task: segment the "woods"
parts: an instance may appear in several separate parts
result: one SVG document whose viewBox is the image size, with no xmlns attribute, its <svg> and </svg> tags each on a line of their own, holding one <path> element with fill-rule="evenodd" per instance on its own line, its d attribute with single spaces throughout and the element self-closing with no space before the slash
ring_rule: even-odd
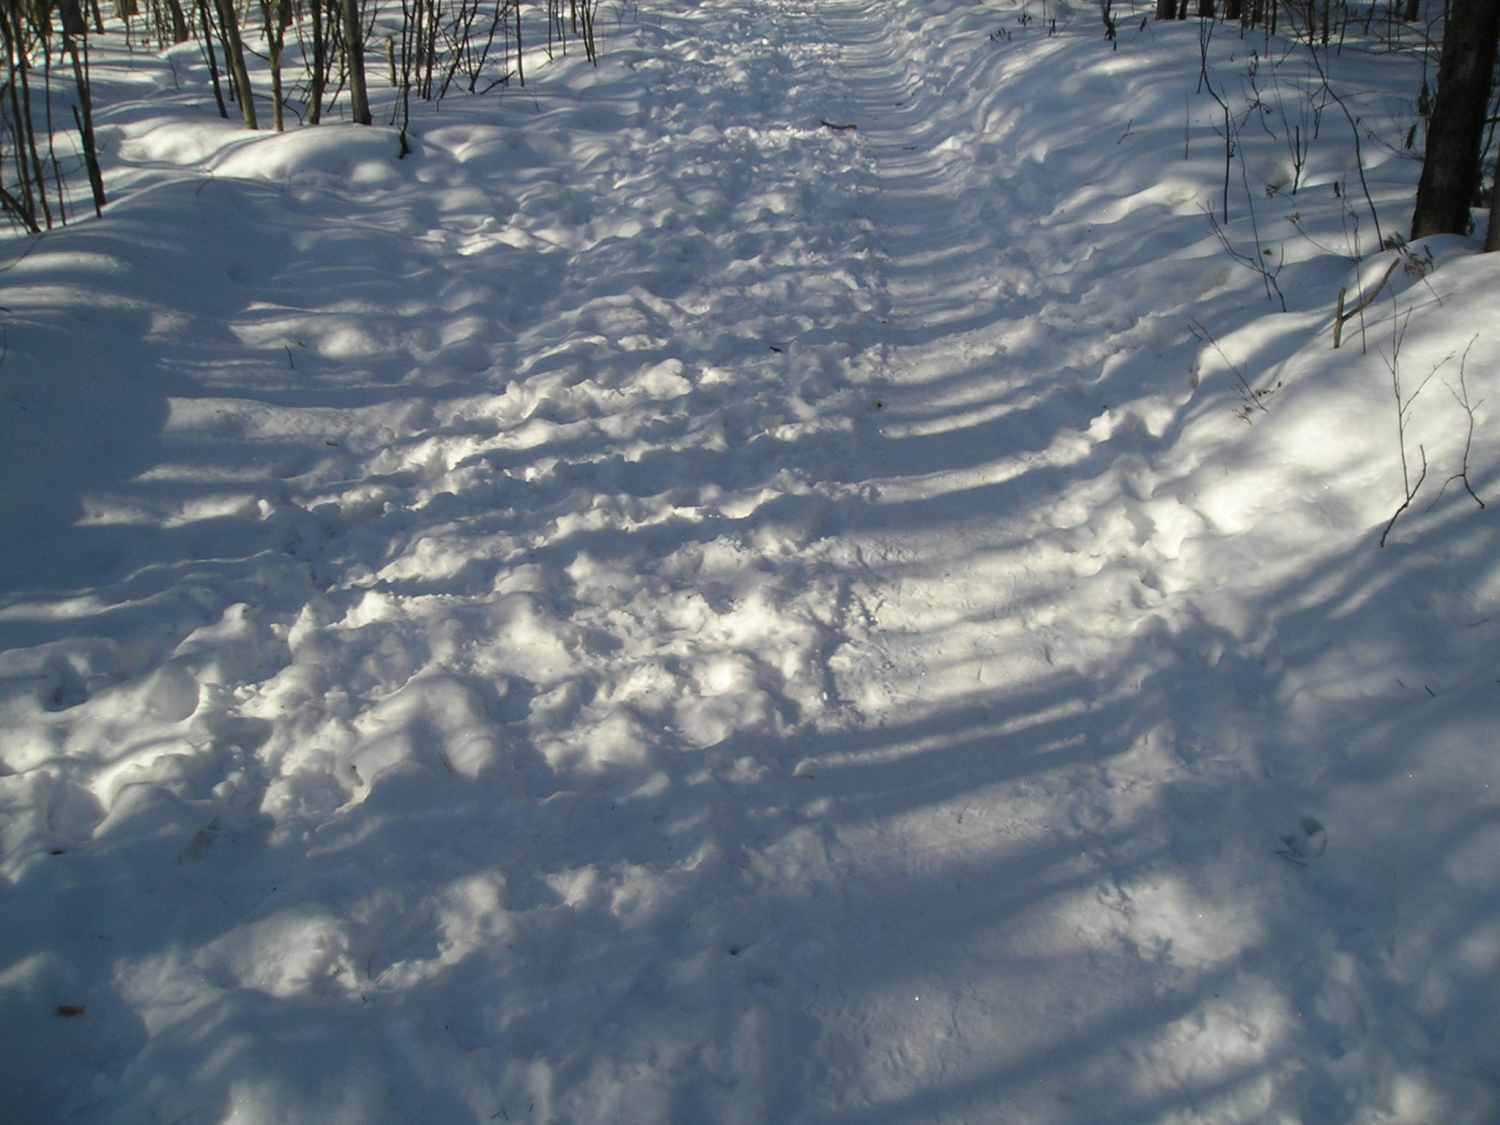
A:
<svg viewBox="0 0 1500 1125">
<path fill-rule="evenodd" d="M 4 49 L 6 69 L 0 99 L 5 111 L 0 117 L 0 204 L 8 218 L 33 234 L 66 222 L 71 201 L 65 187 L 67 176 L 83 165 L 96 214 L 107 202 L 94 137 L 88 46 L 89 27 L 79 0 L 25 2 L 7 0 L 0 8 L 0 45 Z M 54 63 L 64 68 L 61 84 L 54 75 Z M 93 12 L 96 29 L 103 24 L 96 7 Z M 74 130 L 67 129 L 70 114 Z"/>
<path fill-rule="evenodd" d="M 5 0 L 0 17 L 6 68 L 0 118 L 0 206 L 9 220 L 32 234 L 66 222 L 78 205 L 68 184 L 82 172 L 96 214 L 107 200 L 95 146 L 89 74 L 89 38 L 117 20 L 143 49 L 195 40 L 208 67 L 213 96 L 221 117 L 236 112 L 247 129 L 261 129 L 263 105 L 274 130 L 344 119 L 368 126 L 376 121 L 366 63 L 371 49 L 385 53 L 382 119 L 401 128 L 401 154 L 406 155 L 411 100 L 441 101 L 455 85 L 472 96 L 525 80 L 526 17 L 542 16 L 547 53 L 566 53 L 571 39 L 597 65 L 595 27 L 599 0 L 545 0 L 541 12 L 524 13 L 522 0 L 244 0 L 195 0 L 192 20 L 180 0 L 119 0 L 108 9 L 80 0 Z M 1480 171 L 1494 134 L 1492 80 L 1500 31 L 1500 7 L 1488 0 L 1454 0 L 1441 6 L 1406 0 L 1356 5 L 1343 0 L 1228 0 L 1155 0 L 1157 20 L 1198 20 L 1302 40 L 1313 53 L 1342 45 L 1351 25 L 1366 31 L 1384 21 L 1392 45 L 1400 39 L 1435 56 L 1435 93 L 1425 87 L 1417 99 L 1426 154 L 1410 236 L 1468 231 L 1471 207 L 1484 204 Z M 1101 0 L 1107 34 L 1115 41 L 1119 22 L 1131 18 L 1110 0 Z"/>
<path fill-rule="evenodd" d="M 131 49 L 155 50 L 193 41 L 208 69 L 208 88 L 221 118 L 238 117 L 247 129 L 302 127 L 342 120 L 400 126 L 404 153 L 411 100 L 438 102 L 455 90 L 476 96 L 525 81 L 524 50 L 533 37 L 526 25 L 539 17 L 546 25 L 533 36 L 551 57 L 579 48 L 597 66 L 596 0 L 386 0 L 119 0 L 101 7 L 96 0 L 5 0 L 0 6 L 0 40 L 5 66 L 0 95 L 0 207 L 9 223 L 34 234 L 68 222 L 82 202 L 98 214 L 107 200 L 94 137 L 94 106 L 90 78 L 90 39 L 108 30 L 123 31 Z M 386 53 L 388 66 L 370 68 L 370 51 Z M 372 93 L 370 74 L 386 78 Z"/>
<path fill-rule="evenodd" d="M 1488 166 L 1493 183 L 1495 126 L 1497 122 L 1494 74 L 1500 33 L 1500 5 L 1490 0 L 1452 0 L 1424 5 L 1422 0 L 1387 0 L 1361 5 L 1342 0 L 1228 0 L 1221 9 L 1211 0 L 1157 0 L 1154 11 L 1157 20 L 1186 20 L 1191 14 L 1203 21 L 1237 24 L 1241 35 L 1257 29 L 1268 35 L 1280 32 L 1305 45 L 1327 91 L 1327 72 L 1319 60 L 1319 50 L 1341 49 L 1351 28 L 1367 34 L 1384 26 L 1387 50 L 1418 50 L 1432 56 L 1436 69 L 1434 94 L 1425 78 L 1414 98 L 1419 120 L 1413 124 L 1406 147 L 1413 148 L 1420 135 L 1425 141 L 1422 173 L 1409 235 L 1414 239 L 1442 233 L 1467 234 L 1473 227 L 1470 209 L 1487 206 L 1493 214 L 1493 189 L 1482 190 L 1482 171 Z M 1485 250 L 1500 250 L 1500 235 L 1490 223 Z M 1339 100 L 1359 143 L 1360 127 L 1357 117 Z M 1107 26 L 1111 24 L 1111 0 L 1101 0 Z"/>
</svg>

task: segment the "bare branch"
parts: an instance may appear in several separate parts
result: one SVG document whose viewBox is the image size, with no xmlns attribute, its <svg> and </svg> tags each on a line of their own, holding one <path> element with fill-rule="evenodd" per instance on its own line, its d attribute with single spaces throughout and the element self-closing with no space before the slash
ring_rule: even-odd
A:
<svg viewBox="0 0 1500 1125">
<path fill-rule="evenodd" d="M 1445 383 L 1455 401 L 1466 415 L 1467 428 L 1460 470 L 1445 480 L 1437 496 L 1427 510 L 1431 510 L 1440 500 L 1448 484 L 1461 480 L 1465 489 L 1481 510 L 1486 508 L 1484 501 L 1479 497 L 1472 486 L 1469 476 L 1469 462 L 1477 410 L 1483 405 L 1484 400 L 1474 403 L 1470 401 L 1466 383 L 1466 366 L 1468 354 L 1479 337 L 1477 333 L 1470 341 L 1461 358 L 1458 390 L 1451 384 Z"/>
<path fill-rule="evenodd" d="M 1424 389 L 1438 373 L 1454 357 L 1451 352 L 1434 367 L 1410 395 L 1403 395 L 1399 369 L 1400 355 L 1411 316 L 1410 310 L 1402 317 L 1396 307 L 1396 299 L 1393 294 L 1392 349 L 1389 357 L 1382 351 L 1380 356 L 1390 372 L 1393 394 L 1397 408 L 1397 426 L 1398 448 L 1402 470 L 1404 498 L 1386 525 L 1379 540 L 1379 546 L 1383 548 L 1391 531 L 1400 515 L 1409 508 L 1425 480 L 1428 468 L 1424 447 L 1419 444 L 1420 472 L 1415 482 L 1411 482 L 1406 444 L 1406 430 L 1412 407 Z"/>
<path fill-rule="evenodd" d="M 1233 375 L 1244 404 L 1239 413 L 1241 419 L 1249 423 L 1251 410 L 1257 409 L 1264 413 L 1268 413 L 1261 394 L 1254 389 L 1242 369 L 1225 352 L 1215 337 L 1198 321 L 1189 319 L 1189 329 L 1193 336 L 1201 342 L 1209 345 L 1220 357 Z"/>
</svg>

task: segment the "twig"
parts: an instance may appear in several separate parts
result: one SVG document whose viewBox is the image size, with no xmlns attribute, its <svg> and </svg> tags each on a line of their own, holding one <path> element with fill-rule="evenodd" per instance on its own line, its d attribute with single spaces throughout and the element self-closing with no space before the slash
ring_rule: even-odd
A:
<svg viewBox="0 0 1500 1125">
<path fill-rule="evenodd" d="M 1339 348 L 1341 341 L 1343 324 L 1363 312 L 1376 298 L 1387 283 L 1401 261 L 1399 254 L 1391 263 L 1376 285 L 1363 293 L 1359 301 L 1351 308 L 1344 304 L 1344 290 L 1340 289 L 1339 304 L 1335 324 L 1334 348 Z"/>
<path fill-rule="evenodd" d="M 1225 165 L 1223 192 L 1223 221 L 1227 224 L 1229 220 L 1229 189 L 1233 155 L 1236 147 L 1231 112 L 1227 103 L 1213 87 L 1208 71 L 1208 50 L 1213 34 L 1213 21 L 1200 17 L 1199 26 L 1200 52 L 1200 72 L 1198 86 L 1199 93 L 1206 88 L 1211 97 L 1220 108 L 1224 119 Z"/>
<path fill-rule="evenodd" d="M 1266 266 L 1265 259 L 1270 253 L 1269 249 L 1263 248 L 1254 206 L 1254 195 L 1250 188 L 1247 169 L 1242 150 L 1238 154 L 1256 253 L 1256 263 L 1265 287 L 1267 299 L 1271 299 L 1273 289 L 1280 302 L 1282 311 L 1287 312 L 1287 304 L 1276 280 L 1276 275 L 1284 265 L 1284 243 L 1281 252 L 1281 258 L 1274 273 Z"/>
<path fill-rule="evenodd" d="M 1249 409 L 1253 407 L 1268 414 L 1268 410 L 1242 370 L 1225 352 L 1215 337 L 1198 321 L 1189 319 L 1189 329 L 1195 338 L 1213 348 L 1233 374 L 1246 406 L 1246 413 L 1241 416 L 1244 421 L 1249 422 Z"/>
<path fill-rule="evenodd" d="M 1393 295 L 1393 317 L 1392 321 L 1393 347 L 1389 358 L 1382 351 L 1381 356 L 1392 376 L 1392 388 L 1397 407 L 1398 442 L 1403 478 L 1404 499 L 1385 526 L 1378 544 L 1383 548 L 1391 531 L 1400 515 L 1409 508 L 1425 479 L 1428 469 L 1424 446 L 1419 444 L 1421 469 L 1415 484 L 1411 483 L 1405 440 L 1406 425 L 1413 405 L 1426 386 L 1453 357 L 1453 352 L 1439 362 L 1410 396 L 1403 397 L 1399 372 L 1399 357 L 1411 314 L 1409 310 L 1404 321 L 1395 308 L 1395 299 Z"/>
<path fill-rule="evenodd" d="M 832 122 L 826 119 L 820 119 L 820 122 L 823 126 L 835 131 L 852 131 L 858 128 L 857 124 L 853 123 L 840 123 Z"/>
<path fill-rule="evenodd" d="M 1487 508 L 1484 502 L 1475 492 L 1469 478 L 1469 460 L 1475 423 L 1475 412 L 1483 405 L 1484 399 L 1475 404 L 1470 402 L 1466 382 L 1466 366 L 1468 354 L 1479 337 L 1477 333 L 1466 347 L 1460 362 L 1459 389 L 1455 390 L 1451 384 L 1445 383 L 1454 399 L 1465 413 L 1467 420 L 1467 430 L 1460 471 L 1449 477 L 1440 488 L 1438 495 L 1427 510 L 1438 504 L 1448 484 L 1458 480 L 1462 482 L 1466 490 L 1481 510 Z"/>
<path fill-rule="evenodd" d="M 1284 251 L 1274 271 L 1268 266 L 1259 241 L 1258 227 L 1252 220 L 1252 228 L 1255 236 L 1257 251 L 1254 255 L 1246 254 L 1235 247 L 1210 207 L 1200 203 L 1200 208 L 1208 219 L 1213 233 L 1223 249 L 1231 258 L 1262 276 L 1268 301 L 1274 295 L 1280 302 L 1283 313 L 1287 311 L 1286 302 L 1276 278 L 1284 263 Z M 1253 220 L 1253 202 L 1251 208 Z M 1246 189 L 1249 195 L 1247 180 Z"/>
<path fill-rule="evenodd" d="M 1421 456 L 1421 472 L 1414 488 L 1408 488 L 1406 497 L 1393 514 L 1383 530 L 1379 543 L 1380 547 L 1384 548 L 1388 536 L 1398 518 L 1409 506 L 1417 491 L 1425 479 L 1427 468 L 1427 464 L 1425 456 L 1425 448 L 1419 443 L 1419 452 Z M 1403 461 L 1403 471 L 1405 476 L 1404 446 L 1404 442 L 1402 447 Z"/>
<path fill-rule="evenodd" d="M 1379 219 L 1368 184 L 1363 160 L 1358 119 L 1354 116 L 1341 96 L 1332 88 L 1322 62 L 1318 57 L 1316 49 L 1310 46 L 1309 53 L 1326 92 L 1338 104 L 1350 126 L 1354 143 L 1357 168 L 1362 188 L 1375 228 L 1378 244 L 1384 246 L 1384 238 Z"/>
</svg>

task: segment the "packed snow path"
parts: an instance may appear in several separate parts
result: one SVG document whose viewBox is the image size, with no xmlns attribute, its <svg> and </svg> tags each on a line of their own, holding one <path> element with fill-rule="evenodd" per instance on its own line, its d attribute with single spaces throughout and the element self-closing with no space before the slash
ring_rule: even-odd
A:
<svg viewBox="0 0 1500 1125">
<path fill-rule="evenodd" d="M 414 159 L 393 165 L 389 132 L 329 128 L 256 138 L 162 106 L 176 80 L 163 64 L 148 97 L 106 66 L 104 137 L 125 189 L 107 219 L 45 240 L 5 276 L 14 393 L 34 418 L 5 454 L 18 475 L 72 441 L 77 465 L 5 497 L 7 523 L 41 545 L 0 561 L 5 925 L 0 935 L 6 1121 L 735 1123 L 1492 1120 L 1494 915 L 1458 905 L 1494 884 L 1482 847 L 1495 822 L 1489 784 L 1495 581 L 1459 579 L 1424 555 L 1369 577 L 1368 514 L 1291 469 L 1252 471 L 1231 387 L 1207 388 L 1187 315 L 1246 304 L 1193 215 L 1197 189 L 1126 136 L 1179 128 L 1177 86 L 1153 126 L 1135 123 L 1160 72 L 1075 34 L 1012 44 L 1013 15 L 896 1 L 742 2 L 642 8 L 598 71 L 418 121 Z M 1428 527 L 1446 567 L 1494 545 L 1458 524 Z M 1390 748 L 1422 744 L 1429 771 L 1418 778 Z M 61 293 L 90 292 L 83 334 Z M 1458 721 L 1417 710 L 1441 689 Z M 1417 621 L 1439 623 L 1440 639 L 1414 652 Z"/>
</svg>

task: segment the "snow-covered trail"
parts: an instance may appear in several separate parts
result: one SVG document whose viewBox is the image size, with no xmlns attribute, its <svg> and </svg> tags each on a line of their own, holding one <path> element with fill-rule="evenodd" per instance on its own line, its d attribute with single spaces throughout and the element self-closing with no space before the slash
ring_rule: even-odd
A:
<svg viewBox="0 0 1500 1125">
<path fill-rule="evenodd" d="M 1485 745 L 1473 728 L 1433 724 L 1363 685 L 1392 671 L 1478 701 L 1484 629 L 1414 655 L 1401 631 L 1422 614 L 1467 624 L 1496 596 L 1422 558 L 1370 578 L 1345 539 L 1288 553 L 1317 527 L 1362 532 L 1372 519 L 1299 478 L 1251 474 L 1233 390 L 1182 322 L 1246 304 L 1195 215 L 1201 168 L 1161 162 L 1178 141 L 1180 55 L 1100 51 L 1093 32 L 1009 37 L 1015 13 L 903 0 L 714 0 L 639 11 L 597 71 L 561 61 L 520 94 L 419 119 L 414 160 L 392 163 L 388 132 L 322 128 L 266 138 L 204 122 L 164 66 L 119 84 L 102 128 L 123 194 L 105 220 L 54 235 L 2 275 L 15 399 L 31 413 L 6 472 L 34 474 L 64 437 L 94 453 L 6 502 L 5 518 L 41 545 L 0 562 L 5 904 L 0 978 L 17 1121 L 735 1123 L 1484 1120 L 1483 1035 L 1457 1045 L 1439 1032 L 1485 1025 L 1473 926 L 1449 907 L 1482 831 L 1418 834 L 1394 860 L 1354 842 L 1390 823 L 1395 744 Z M 1423 800 L 1477 786 L 1483 764 L 1456 751 L 1419 784 Z M 1440 540 L 1453 559 L 1482 554 L 1487 541 L 1456 530 Z M 88 1019 L 29 1019 L 81 997 Z M 1380 595 L 1397 608 L 1376 618 L 1349 609 Z"/>
<path fill-rule="evenodd" d="M 834 947 L 812 957 L 820 1064 L 809 1090 L 817 1121 L 1315 1119 L 1372 1112 L 1481 1116 L 1492 1103 L 1479 1056 L 1400 1051 L 1463 1015 L 1419 1016 L 1406 1005 L 1423 941 L 1446 942 L 1455 922 L 1410 932 L 1414 870 L 1438 858 L 1374 853 L 1319 882 L 1287 880 L 1287 869 L 1327 847 L 1326 826 L 1306 811 L 1338 803 L 1389 824 L 1379 766 L 1328 748 L 1411 739 L 1399 702 L 1373 735 L 1356 717 L 1374 693 L 1345 681 L 1342 652 L 1401 651 L 1421 629 L 1341 622 L 1362 568 L 1340 551 L 1291 581 L 1276 559 L 1277 541 L 1306 545 L 1341 518 L 1321 511 L 1323 482 L 1257 497 L 1255 478 L 1235 479 L 1231 410 L 1198 394 L 1201 358 L 1183 346 L 1182 323 L 1224 286 L 1223 264 L 1176 215 L 1196 207 L 1191 187 L 1159 165 L 1113 151 L 1149 100 L 1151 73 L 1108 53 L 1082 59 L 1064 42 L 1036 45 L 1019 63 L 1003 46 L 955 55 L 950 30 L 916 10 L 875 3 L 820 7 L 838 77 L 836 117 L 857 121 L 879 256 L 881 362 L 846 478 L 860 484 L 840 546 L 858 559 L 851 588 L 865 625 L 832 658 L 859 719 L 817 769 L 826 880 L 842 894 L 818 921 Z M 1448 587 L 1443 617 L 1483 617 L 1435 568 L 1380 580 L 1384 598 Z M 1098 119 L 1061 129 L 1035 110 L 1050 98 L 1080 98 L 1103 109 Z M 1493 745 L 1493 737 L 1458 721 L 1448 744 Z M 1248 542 L 1238 533 L 1265 513 L 1285 527 Z M 1479 692 L 1482 657 L 1460 676 Z M 1192 426 L 1209 441 L 1173 444 Z M 1466 752 L 1469 778 L 1488 770 Z"/>
<path fill-rule="evenodd" d="M 1149 335 L 1154 316 L 1108 298 L 1080 263 L 1095 251 L 1054 214 L 1076 170 L 1043 168 L 1046 153 L 1015 143 L 1003 118 L 1023 110 L 968 93 L 997 86 L 998 58 L 942 70 L 943 33 L 925 38 L 923 16 L 880 3 L 819 6 L 830 121 L 857 123 L 860 213 L 874 228 L 875 357 L 857 371 L 867 411 L 835 476 L 859 487 L 840 504 L 838 539 L 809 549 L 846 577 L 859 615 L 831 656 L 837 695 L 856 717 L 828 735 L 795 739 L 816 822 L 775 848 L 798 856 L 794 881 L 826 889 L 785 912 L 767 909 L 770 887 L 756 888 L 745 912 L 766 919 L 754 953 L 796 972 L 796 1023 L 811 1020 L 806 1086 L 789 1118 L 825 1121 L 974 1120 L 1160 1119 L 1208 1101 L 1255 1107 L 1275 1066 L 1245 1030 L 1273 1017 L 1285 998 L 1260 992 L 1244 969 L 1267 956 L 1239 887 L 1213 884 L 1244 858 L 1224 855 L 1227 822 L 1267 817 L 1245 849 L 1276 840 L 1278 810 L 1253 771 L 1258 745 L 1196 749 L 1208 726 L 1239 710 L 1245 672 L 1203 673 L 1213 630 L 1164 650 L 1150 623 L 1170 581 L 1181 596 L 1192 579 L 1172 567 L 1182 535 L 1205 525 L 1174 497 L 1157 499 L 1144 447 L 1170 425 L 1190 387 L 1112 413 L 1105 362 L 1129 335 Z"/>
</svg>

